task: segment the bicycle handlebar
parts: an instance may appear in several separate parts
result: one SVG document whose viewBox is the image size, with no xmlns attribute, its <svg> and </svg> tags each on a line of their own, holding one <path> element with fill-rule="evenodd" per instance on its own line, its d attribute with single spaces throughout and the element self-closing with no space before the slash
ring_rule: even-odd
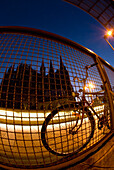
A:
<svg viewBox="0 0 114 170">
<path fill-rule="evenodd" d="M 90 66 L 85 66 L 86 70 L 87 69 L 94 66 L 98 64 L 99 63 L 93 63 L 95 64 L 91 64 Z"/>
<path fill-rule="evenodd" d="M 98 64 L 99 63 L 95 63 L 88 66 L 85 66 L 86 72 L 86 77 L 82 79 L 80 79 L 77 77 L 76 76 L 73 78 L 75 82 L 76 78 L 79 82 L 82 82 L 86 80 L 88 76 L 88 72 L 87 72 L 89 68 L 90 68 Z"/>
</svg>

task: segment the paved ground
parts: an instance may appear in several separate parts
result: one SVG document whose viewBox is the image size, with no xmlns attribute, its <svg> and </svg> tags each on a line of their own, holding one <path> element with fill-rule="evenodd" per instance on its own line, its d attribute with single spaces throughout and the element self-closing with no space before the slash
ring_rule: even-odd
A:
<svg viewBox="0 0 114 170">
<path fill-rule="evenodd" d="M 91 156 L 85 161 L 77 165 L 76 165 L 73 166 L 65 169 L 69 170 L 90 170 L 88 169 L 95 170 L 114 170 L 114 134 L 113 137 L 101 148 L 96 153 Z"/>
</svg>

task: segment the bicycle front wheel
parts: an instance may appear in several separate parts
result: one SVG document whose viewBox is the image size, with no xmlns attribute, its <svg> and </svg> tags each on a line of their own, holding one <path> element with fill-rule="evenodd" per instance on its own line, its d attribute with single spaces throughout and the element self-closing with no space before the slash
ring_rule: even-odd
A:
<svg viewBox="0 0 114 170">
<path fill-rule="evenodd" d="M 67 104 L 69 105 L 64 105 L 59 107 L 51 112 L 47 117 L 44 122 L 41 131 L 41 136 L 42 142 L 44 146 L 47 150 L 53 154 L 60 156 L 65 156 L 78 153 L 80 151 L 88 144 L 93 136 L 95 127 L 95 122 L 91 112 L 86 107 L 84 110 L 85 115 L 83 121 L 82 125 L 78 130 L 76 134 L 73 134 L 69 133 L 70 129 L 76 125 L 76 121 L 77 123 L 77 125 L 73 131 L 77 129 L 81 122 L 82 110 L 81 106 L 75 107 L 75 111 L 73 111 L 72 104 Z"/>
</svg>

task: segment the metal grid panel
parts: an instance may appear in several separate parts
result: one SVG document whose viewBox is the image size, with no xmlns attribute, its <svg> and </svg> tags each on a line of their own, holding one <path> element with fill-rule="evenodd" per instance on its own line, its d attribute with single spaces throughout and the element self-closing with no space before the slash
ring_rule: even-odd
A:
<svg viewBox="0 0 114 170">
<path fill-rule="evenodd" d="M 79 90 L 83 88 L 83 84 L 77 80 L 74 82 L 73 78 L 76 76 L 83 79 L 86 75 L 84 68 L 87 65 L 93 64 L 95 61 L 91 56 L 84 53 L 73 47 L 61 42 L 54 40 L 54 37 L 50 39 L 45 37 L 20 34 L 18 33 L 6 33 L 0 34 L 1 38 L 0 55 L 0 130 L 0 163 L 8 166 L 26 168 L 36 168 L 49 166 L 64 162 L 72 158 L 73 154 L 68 157 L 55 155 L 50 152 L 43 146 L 41 138 L 41 131 L 42 125 L 47 116 L 57 107 L 60 105 L 69 104 L 69 108 L 64 108 L 53 117 L 51 122 L 47 129 L 46 138 L 48 142 L 56 151 L 63 152 L 73 152 L 82 145 L 88 137 L 91 131 L 91 119 L 89 120 L 85 115 L 82 126 L 77 134 L 72 136 L 71 134 L 68 135 L 69 130 L 75 123 L 77 116 L 70 108 L 72 101 L 79 101 L 79 99 L 72 96 L 72 92 L 79 92 Z M 102 89 L 103 84 L 96 65 L 88 71 L 87 87 L 85 91 L 96 93 Z M 93 137 L 86 147 L 79 151 L 81 153 L 92 146 L 103 138 L 110 131 L 106 126 L 102 130 L 98 130 L 98 120 L 96 116 L 94 116 L 96 125 Z M 86 98 L 90 104 L 94 98 L 93 106 L 96 112 L 100 115 L 102 115 L 107 106 L 109 114 L 110 112 L 108 105 L 108 97 L 107 100 L 107 104 L 103 103 L 103 96 L 93 96 L 89 93 Z M 89 82 L 94 84 L 94 88 L 88 88 Z M 78 95 L 82 96 L 81 91 Z M 109 123 L 110 121 L 110 115 L 109 117 Z"/>
<path fill-rule="evenodd" d="M 82 9 L 91 15 L 101 23 L 104 27 L 109 28 L 113 28 L 114 26 L 114 2 L 111 0 L 64 0 L 71 3 Z"/>
<path fill-rule="evenodd" d="M 113 71 L 106 66 L 104 64 L 104 67 L 107 73 L 111 86 L 113 93 L 114 91 L 114 77 L 113 79 L 114 75 L 114 71 Z"/>
</svg>

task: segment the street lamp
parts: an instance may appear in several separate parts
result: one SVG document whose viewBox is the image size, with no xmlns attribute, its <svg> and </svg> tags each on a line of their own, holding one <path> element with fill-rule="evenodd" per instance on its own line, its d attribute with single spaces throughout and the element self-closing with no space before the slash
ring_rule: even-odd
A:
<svg viewBox="0 0 114 170">
<path fill-rule="evenodd" d="M 89 89 L 90 91 L 95 88 L 95 85 L 91 82 L 90 81 L 87 85 L 86 87 L 85 85 L 85 89 Z"/>
<path fill-rule="evenodd" d="M 104 38 L 106 41 L 110 46 L 114 51 L 114 48 L 108 40 L 107 38 L 110 37 L 114 37 L 114 30 L 111 30 L 107 31 L 107 32 L 104 36 Z"/>
<path fill-rule="evenodd" d="M 90 82 L 86 85 L 88 86 L 85 86 L 85 90 L 89 89 L 89 93 L 85 93 L 88 94 L 90 95 L 88 96 L 92 99 L 90 100 L 93 101 L 92 90 L 93 88 L 94 90 L 95 86 L 92 82 Z"/>
<path fill-rule="evenodd" d="M 88 86 L 90 90 L 95 88 L 95 85 L 91 82 L 89 82 Z"/>
</svg>

